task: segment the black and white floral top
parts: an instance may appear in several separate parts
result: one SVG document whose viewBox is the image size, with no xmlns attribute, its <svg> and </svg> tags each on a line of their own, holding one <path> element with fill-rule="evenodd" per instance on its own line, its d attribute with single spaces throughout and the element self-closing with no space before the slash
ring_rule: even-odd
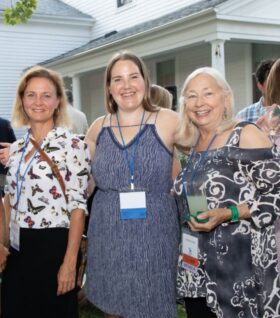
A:
<svg viewBox="0 0 280 318">
<path fill-rule="evenodd" d="M 198 233 L 199 251 L 200 264 L 197 272 L 192 273 L 182 268 L 180 258 L 177 282 L 179 297 L 206 297 L 208 305 L 218 317 L 231 318 L 236 317 L 245 318 L 276 317 L 280 316 L 280 280 L 277 268 L 277 255 L 275 233 L 275 219 L 280 216 L 280 154 L 275 148 L 267 149 L 239 149 L 239 144 L 241 129 L 249 123 L 242 122 L 235 127 L 226 145 L 218 149 L 210 150 L 201 166 L 197 167 L 196 180 L 201 180 L 197 184 L 203 183 L 209 209 L 226 207 L 247 202 L 251 215 L 251 220 L 242 220 L 236 223 L 224 223 L 219 226 L 209 233 L 204 232 Z M 188 212 L 188 206 L 183 187 L 183 182 L 188 181 L 203 152 L 199 152 L 194 155 L 191 166 L 186 174 L 186 180 L 182 180 L 183 172 L 177 177 L 174 186 L 181 217 L 184 218 Z"/>
<path fill-rule="evenodd" d="M 56 164 L 65 183 L 66 193 L 68 200 L 67 204 L 60 185 L 47 162 L 43 160 L 38 152 L 26 162 L 24 158 L 33 147 L 32 142 L 28 142 L 29 134 L 27 134 L 21 139 L 17 141 L 12 145 L 10 153 L 10 159 L 8 163 L 9 170 L 7 176 L 7 186 L 5 191 L 10 195 L 10 202 L 12 207 L 11 214 L 11 218 L 16 218 L 21 228 L 30 228 L 69 227 L 71 211 L 77 208 L 87 211 L 87 207 L 86 203 L 87 197 L 86 191 L 88 183 L 88 178 L 90 170 L 90 154 L 86 144 L 76 136 L 72 134 L 66 129 L 58 127 L 51 130 L 43 141 L 41 147 L 45 152 Z"/>
</svg>

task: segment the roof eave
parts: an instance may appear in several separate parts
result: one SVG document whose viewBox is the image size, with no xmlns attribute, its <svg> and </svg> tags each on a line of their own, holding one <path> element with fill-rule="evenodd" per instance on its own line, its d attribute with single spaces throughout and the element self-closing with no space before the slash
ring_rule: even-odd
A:
<svg viewBox="0 0 280 318">
<path fill-rule="evenodd" d="M 221 14 L 217 14 L 217 19 L 221 20 L 225 20 L 235 22 L 239 22 L 254 23 L 261 24 L 259 23 L 275 25 L 280 25 L 280 20 L 278 19 L 271 19 L 256 17 L 246 17 L 229 15 Z"/>
<path fill-rule="evenodd" d="M 39 23 L 58 24 L 80 25 L 89 26 L 93 26 L 96 21 L 94 18 L 80 17 L 75 17 L 52 15 L 45 15 L 35 14 L 31 17 L 30 22 Z"/>
<path fill-rule="evenodd" d="M 48 66 L 53 66 L 57 64 L 68 62 L 76 58 L 80 58 L 93 52 L 97 52 L 106 48 L 108 48 L 118 44 L 122 42 L 127 41 L 132 39 L 144 37 L 150 34 L 161 31 L 170 27 L 185 23 L 186 22 L 190 22 L 212 13 L 215 13 L 216 18 L 216 13 L 215 8 L 211 7 L 213 8 L 208 8 L 203 10 L 199 12 L 194 13 L 182 18 L 171 21 L 159 26 L 154 27 L 150 29 L 118 39 L 93 48 L 91 48 L 82 52 L 79 52 L 70 56 L 64 57 L 52 62 L 45 61 L 41 65 L 48 64 Z"/>
</svg>

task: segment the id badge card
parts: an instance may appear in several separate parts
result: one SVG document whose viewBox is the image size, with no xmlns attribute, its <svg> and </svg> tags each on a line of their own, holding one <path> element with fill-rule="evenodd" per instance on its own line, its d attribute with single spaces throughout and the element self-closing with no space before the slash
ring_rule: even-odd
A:
<svg viewBox="0 0 280 318">
<path fill-rule="evenodd" d="M 145 219 L 146 217 L 147 212 L 146 201 L 146 193 L 143 191 L 133 191 L 129 192 L 121 192 L 119 193 L 120 201 L 120 220 L 139 219 Z"/>
<path fill-rule="evenodd" d="M 191 234 L 187 229 L 183 229 L 182 232 L 182 261 L 181 265 L 183 268 L 192 272 L 196 272 L 199 266 L 200 262 L 198 258 L 199 251 L 198 242 L 198 237 L 194 235 Z"/>
<path fill-rule="evenodd" d="M 10 226 L 10 244 L 15 250 L 19 251 L 20 249 L 20 227 L 17 221 L 16 220 L 12 220 Z"/>
</svg>

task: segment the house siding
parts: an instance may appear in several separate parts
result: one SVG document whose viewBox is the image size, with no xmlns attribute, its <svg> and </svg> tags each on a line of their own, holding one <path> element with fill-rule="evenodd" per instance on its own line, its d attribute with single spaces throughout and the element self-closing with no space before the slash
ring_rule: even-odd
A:
<svg viewBox="0 0 280 318">
<path fill-rule="evenodd" d="M 74 48 L 83 44 L 90 39 L 91 29 L 89 26 L 72 26 L 68 24 L 63 25 L 63 23 L 56 24 L 43 22 L 37 23 L 31 21 L 25 25 L 8 26 L 3 24 L 0 19 L 0 67 L 1 71 L 0 76 L 0 116 L 5 118 L 10 119 L 12 105 L 15 98 L 16 87 L 23 70 L 30 66 Z"/>
<path fill-rule="evenodd" d="M 65 76 L 75 76 L 76 87 L 80 87 L 80 96 L 76 99 L 81 102 L 81 108 L 88 116 L 89 123 L 104 113 L 103 80 L 104 67 L 112 54 L 118 50 L 128 48 L 143 58 L 149 70 L 152 82 L 157 83 L 156 72 L 156 63 L 173 58 L 175 62 L 175 83 L 178 97 L 184 81 L 188 74 L 198 67 L 205 66 L 211 66 L 212 60 L 216 61 L 214 53 L 215 43 L 224 44 L 224 55 L 220 56 L 222 67 L 213 62 L 214 66 L 225 72 L 226 77 L 234 92 L 236 111 L 253 102 L 257 91 L 252 74 L 261 57 L 270 57 L 272 52 L 276 55 L 280 50 L 279 21 L 269 21 L 268 16 L 269 11 L 267 5 L 262 17 L 262 9 L 265 5 L 262 1 L 258 0 L 254 2 L 247 0 L 240 2 L 233 0 L 224 0 L 200 1 L 196 0 L 172 1 L 166 0 L 158 1 L 136 0 L 133 4 L 118 10 L 116 6 L 116 1 L 90 0 L 64 0 L 64 2 L 93 17 L 95 21 L 91 36 L 95 39 L 72 52 L 66 53 L 51 60 L 45 61 L 45 65 L 51 65 Z M 103 36 L 114 30 L 118 31 L 125 30 L 109 37 Z M 280 6 L 279 1 L 271 0 L 275 9 Z M 196 3 L 189 12 L 187 6 Z M 76 78 L 80 78 L 80 85 L 77 85 Z M 164 15 L 169 14 L 167 21 Z M 162 18 L 152 21 L 158 17 Z"/>
<path fill-rule="evenodd" d="M 86 0 L 82 1 L 78 0 L 63 0 L 63 2 L 73 6 L 79 10 L 92 16 L 93 16 L 96 22 L 93 31 L 93 38 L 97 38 L 113 31 L 119 31 L 132 26 L 163 16 L 179 9 L 200 1 L 198 0 L 172 0 L 174 1 L 166 0 L 157 1 L 141 0 L 134 0 L 132 3 L 120 8 L 117 8 L 117 0 L 110 1 L 98 0 L 94 1 L 94 5 L 92 4 L 92 0 Z"/>
</svg>

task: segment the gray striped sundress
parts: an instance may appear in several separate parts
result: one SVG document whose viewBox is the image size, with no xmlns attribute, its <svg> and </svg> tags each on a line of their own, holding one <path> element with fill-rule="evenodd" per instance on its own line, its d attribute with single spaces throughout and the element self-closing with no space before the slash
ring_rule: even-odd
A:
<svg viewBox="0 0 280 318">
<path fill-rule="evenodd" d="M 135 220 L 120 220 L 119 189 L 128 189 L 129 183 L 129 171 L 127 163 L 124 157 L 124 147 L 117 140 L 110 127 L 103 127 L 97 139 L 96 151 L 92 166 L 92 171 L 98 190 L 94 198 L 89 222 L 88 235 L 87 295 L 90 301 L 104 312 L 128 318 L 173 318 L 177 317 L 176 294 L 176 268 L 178 257 L 179 231 L 177 208 L 174 198 L 170 193 L 172 186 L 171 172 L 172 168 L 172 154 L 162 142 L 153 124 L 145 124 L 141 131 L 135 161 L 135 187 L 146 191 L 147 211 L 147 218 Z M 136 137 L 125 146 L 130 156 L 134 150 Z"/>
</svg>

